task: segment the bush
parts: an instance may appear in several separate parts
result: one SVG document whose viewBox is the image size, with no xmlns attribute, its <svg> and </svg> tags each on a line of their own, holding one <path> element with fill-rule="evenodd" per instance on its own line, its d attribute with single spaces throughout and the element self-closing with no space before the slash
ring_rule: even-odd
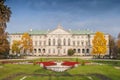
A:
<svg viewBox="0 0 120 80">
<path fill-rule="evenodd" d="M 85 65 L 85 61 L 82 61 L 81 65 L 84 66 Z"/>
<path fill-rule="evenodd" d="M 75 51 L 72 49 L 68 49 L 68 55 L 70 56 L 74 55 Z"/>
</svg>

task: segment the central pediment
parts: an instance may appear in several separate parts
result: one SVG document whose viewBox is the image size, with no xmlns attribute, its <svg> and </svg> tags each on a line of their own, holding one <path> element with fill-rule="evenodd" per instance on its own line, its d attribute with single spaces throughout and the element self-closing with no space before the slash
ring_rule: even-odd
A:
<svg viewBox="0 0 120 80">
<path fill-rule="evenodd" d="M 68 32 L 69 31 L 64 30 L 62 26 L 60 25 L 58 25 L 58 27 L 52 31 L 47 34 L 72 34 Z"/>
</svg>

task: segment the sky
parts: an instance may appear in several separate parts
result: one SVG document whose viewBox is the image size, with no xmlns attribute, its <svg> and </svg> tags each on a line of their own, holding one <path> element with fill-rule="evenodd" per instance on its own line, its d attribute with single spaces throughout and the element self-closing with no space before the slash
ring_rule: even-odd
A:
<svg viewBox="0 0 120 80">
<path fill-rule="evenodd" d="M 6 2 L 5 4 L 9 6 L 11 9 L 12 13 L 9 24 L 8 22 L 7 25 L 7 31 L 10 33 L 18 32 L 22 32 L 27 31 L 31 29 L 36 30 L 51 30 L 56 28 L 58 24 L 61 24 L 65 30 L 66 29 L 81 30 L 88 29 L 95 32 L 96 31 L 101 31 L 105 33 L 108 33 L 114 36 L 114 37 L 118 37 L 117 36 L 120 31 L 120 0 L 6 0 Z"/>
</svg>

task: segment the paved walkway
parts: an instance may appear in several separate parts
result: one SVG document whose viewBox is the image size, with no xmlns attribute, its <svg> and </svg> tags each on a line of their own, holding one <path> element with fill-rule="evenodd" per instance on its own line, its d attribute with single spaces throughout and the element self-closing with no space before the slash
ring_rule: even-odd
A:
<svg viewBox="0 0 120 80">
<path fill-rule="evenodd" d="M 92 56 L 26 56 L 26 58 L 24 59 L 0 59 L 0 61 L 5 61 L 18 60 L 32 60 L 42 58 L 77 58 L 87 60 L 95 60 L 108 61 L 120 61 L 120 60 L 108 59 L 93 59 Z"/>
</svg>

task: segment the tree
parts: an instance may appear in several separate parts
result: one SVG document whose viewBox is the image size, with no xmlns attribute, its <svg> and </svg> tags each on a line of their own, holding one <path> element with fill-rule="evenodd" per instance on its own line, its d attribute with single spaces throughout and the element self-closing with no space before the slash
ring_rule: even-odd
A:
<svg viewBox="0 0 120 80">
<path fill-rule="evenodd" d="M 118 52 L 117 57 L 119 57 L 120 55 L 120 34 L 119 32 L 118 37 L 116 44 L 117 48 L 117 54 Z"/>
<path fill-rule="evenodd" d="M 20 46 L 21 42 L 20 41 L 14 40 L 12 46 L 12 53 L 20 53 Z"/>
<path fill-rule="evenodd" d="M 0 57 L 2 57 L 2 58 L 6 56 L 9 52 L 10 48 L 9 47 L 9 43 L 7 39 L 7 32 L 6 34 L 1 26 L 0 29 Z"/>
<path fill-rule="evenodd" d="M 11 14 L 10 6 L 9 8 L 8 6 L 4 4 L 5 0 L 0 0 L 0 25 L 1 23 L 0 27 L 1 26 L 4 28 L 6 28 L 6 22 L 9 22 Z"/>
<path fill-rule="evenodd" d="M 107 51 L 107 47 L 106 42 L 107 42 L 105 38 L 103 33 L 101 32 L 96 32 L 93 40 L 92 41 L 93 46 L 92 49 L 92 54 L 94 55 L 98 55 L 96 56 L 100 57 L 100 55 L 105 55 L 106 51 Z"/>
<path fill-rule="evenodd" d="M 72 49 L 68 49 L 68 55 L 70 56 L 74 55 L 75 51 Z"/>
<path fill-rule="evenodd" d="M 8 55 L 6 54 L 8 54 L 10 49 L 9 48 L 9 43 L 7 39 L 7 33 L 5 32 L 6 26 L 7 21 L 8 22 L 10 18 L 11 12 L 10 8 L 6 5 L 4 4 L 5 0 L 0 0 L 0 54 L 1 58 L 3 55 L 4 57 Z"/>
<path fill-rule="evenodd" d="M 109 37 L 109 52 L 111 56 L 116 56 L 116 54 L 115 50 L 114 50 L 116 45 L 115 44 L 115 40 L 110 34 Z"/>
<path fill-rule="evenodd" d="M 29 34 L 27 33 L 25 33 L 22 35 L 21 42 L 23 49 L 24 53 L 32 52 L 33 50 L 33 45 L 32 40 Z"/>
</svg>

